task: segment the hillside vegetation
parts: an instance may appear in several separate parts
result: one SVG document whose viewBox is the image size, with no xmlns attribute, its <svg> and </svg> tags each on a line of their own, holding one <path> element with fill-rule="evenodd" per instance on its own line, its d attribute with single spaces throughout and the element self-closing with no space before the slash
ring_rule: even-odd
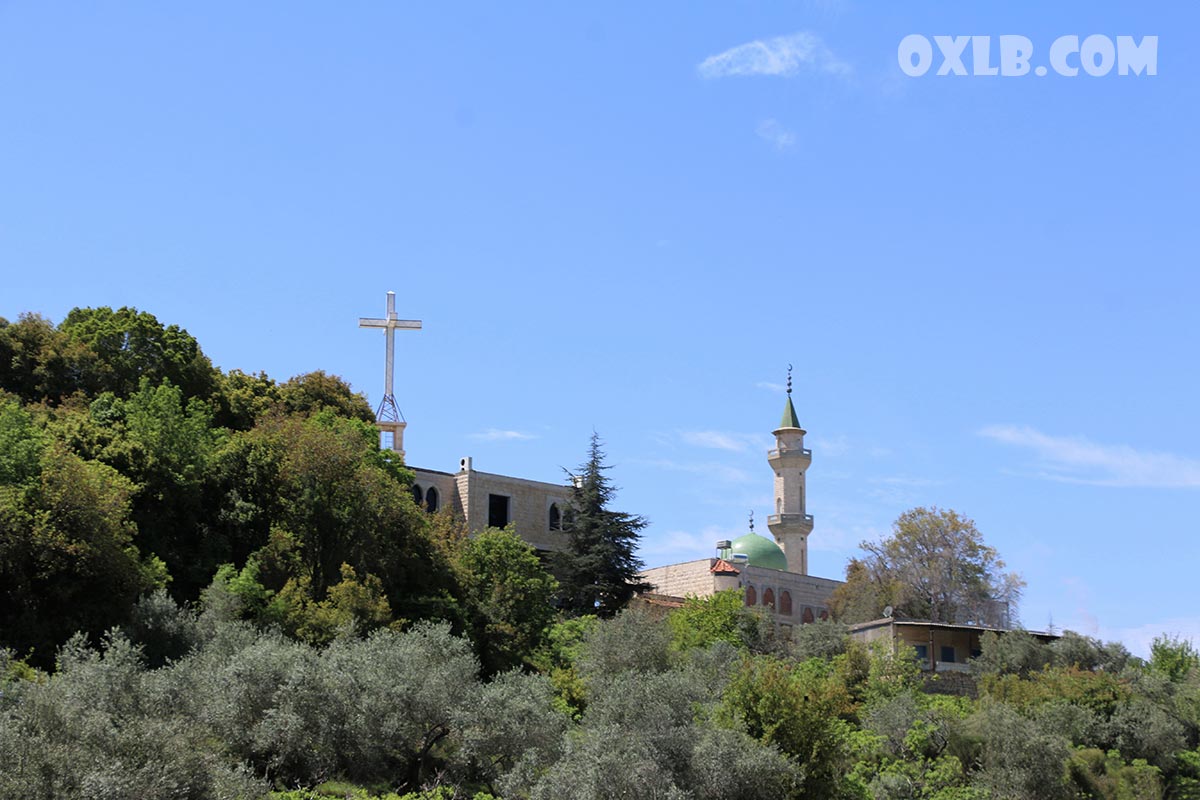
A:
<svg viewBox="0 0 1200 800">
<path fill-rule="evenodd" d="M 628 557 L 602 582 L 579 583 L 590 562 L 562 571 L 567 591 L 511 529 L 467 536 L 459 520 L 417 507 L 406 468 L 380 449 L 370 407 L 339 378 L 319 372 L 284 380 L 215 369 L 189 334 L 135 309 L 76 309 L 58 326 L 34 315 L 0 324 L 0 798 L 403 798 L 407 800 L 667 798 L 931 798 L 936 799 L 1200 798 L 1200 659 L 1190 643 L 1163 636 L 1146 663 L 1119 646 L 1068 633 L 1050 645 L 1021 632 L 984 636 L 982 655 L 972 664 L 978 696 L 948 696 L 922 675 L 910 653 L 872 650 L 851 641 L 840 622 L 801 625 L 787 642 L 734 590 L 669 611 L 627 601 Z M 895 557 L 856 566 L 870 602 L 842 594 L 845 609 L 923 600 L 889 577 Z M 633 542 L 642 519 L 609 511 L 600 500 L 594 513 L 609 513 L 611 541 Z M 597 439 L 588 461 L 602 470 Z"/>
</svg>

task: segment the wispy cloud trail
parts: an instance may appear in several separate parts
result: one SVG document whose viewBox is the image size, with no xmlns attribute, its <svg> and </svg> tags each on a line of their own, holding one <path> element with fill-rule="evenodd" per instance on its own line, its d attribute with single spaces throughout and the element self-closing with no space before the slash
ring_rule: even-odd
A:
<svg viewBox="0 0 1200 800">
<path fill-rule="evenodd" d="M 835 56 L 818 35 L 808 31 L 802 31 L 795 34 L 748 42 L 707 58 L 697 66 L 698 74 L 707 79 L 737 76 L 770 76 L 791 77 L 805 70 L 837 75 L 848 75 L 852 70 L 850 65 Z"/>
<path fill-rule="evenodd" d="M 1082 437 L 1057 436 L 1044 433 L 1028 426 L 1006 425 L 991 425 L 979 430 L 980 435 L 1001 443 L 1028 449 L 1036 456 L 1039 477 L 1063 482 L 1118 487 L 1161 488 L 1200 488 L 1200 460 L 1163 452 L 1139 450 L 1129 446 L 1099 444 Z"/>
<path fill-rule="evenodd" d="M 524 432 L 513 430 L 505 430 L 490 428 L 482 432 L 470 434 L 468 438 L 484 441 L 513 441 L 537 439 L 536 435 Z"/>
</svg>

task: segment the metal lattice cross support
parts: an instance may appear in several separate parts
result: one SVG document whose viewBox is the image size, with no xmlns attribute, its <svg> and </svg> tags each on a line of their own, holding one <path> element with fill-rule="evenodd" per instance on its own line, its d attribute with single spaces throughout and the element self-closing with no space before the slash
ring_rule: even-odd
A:
<svg viewBox="0 0 1200 800">
<path fill-rule="evenodd" d="M 419 330 L 422 326 L 421 320 L 402 320 L 397 318 L 395 310 L 395 292 L 387 291 L 386 318 L 359 318 L 359 327 L 384 329 L 386 340 L 385 386 L 384 395 L 376 413 L 377 423 L 381 431 L 393 433 L 393 448 L 403 455 L 402 442 L 402 434 L 406 423 L 395 401 L 393 380 L 394 366 L 394 333 L 396 329 L 407 330 Z"/>
</svg>

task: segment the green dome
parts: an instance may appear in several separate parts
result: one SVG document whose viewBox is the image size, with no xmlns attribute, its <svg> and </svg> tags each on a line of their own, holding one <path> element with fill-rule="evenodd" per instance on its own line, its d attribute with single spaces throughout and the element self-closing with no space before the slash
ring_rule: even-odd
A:
<svg viewBox="0 0 1200 800">
<path fill-rule="evenodd" d="M 749 565 L 785 571 L 787 570 L 787 559 L 782 549 L 774 542 L 760 535 L 753 533 L 748 533 L 733 541 L 730 550 L 732 554 L 746 554 L 749 558 Z"/>
</svg>

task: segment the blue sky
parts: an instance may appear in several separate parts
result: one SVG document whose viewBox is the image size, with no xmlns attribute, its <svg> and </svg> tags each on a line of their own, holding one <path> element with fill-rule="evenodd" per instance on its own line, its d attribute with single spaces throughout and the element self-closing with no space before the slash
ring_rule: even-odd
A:
<svg viewBox="0 0 1200 800">
<path fill-rule="evenodd" d="M 606 441 L 620 507 L 649 517 L 642 557 L 651 565 L 701 556 L 771 508 L 771 475 L 765 460 L 789 362 L 795 365 L 796 404 L 815 456 L 809 476 L 812 572 L 837 578 L 862 539 L 883 536 L 898 513 L 918 504 L 951 507 L 969 516 L 1028 584 L 1022 620 L 1123 640 L 1139 653 L 1162 630 L 1200 638 L 1197 526 L 1200 496 L 1200 372 L 1196 367 L 1199 12 L 1187 3 L 878 3 L 817 0 L 793 3 L 421 4 L 0 4 L 0 316 L 36 311 L 58 322 L 73 306 L 132 305 L 189 329 L 217 365 L 285 377 L 317 368 L 340 374 L 377 403 L 382 385 L 382 336 L 356 328 L 357 317 L 382 315 L 385 290 L 396 289 L 400 315 L 425 320 L 422 332 L 398 334 L 397 390 L 411 463 L 451 471 L 468 454 L 479 469 L 554 481 L 582 459 L 593 427 Z M 1039 62 L 1056 36 L 1159 36 L 1157 76 L 905 77 L 896 61 L 906 35 L 1026 35 Z"/>
</svg>

